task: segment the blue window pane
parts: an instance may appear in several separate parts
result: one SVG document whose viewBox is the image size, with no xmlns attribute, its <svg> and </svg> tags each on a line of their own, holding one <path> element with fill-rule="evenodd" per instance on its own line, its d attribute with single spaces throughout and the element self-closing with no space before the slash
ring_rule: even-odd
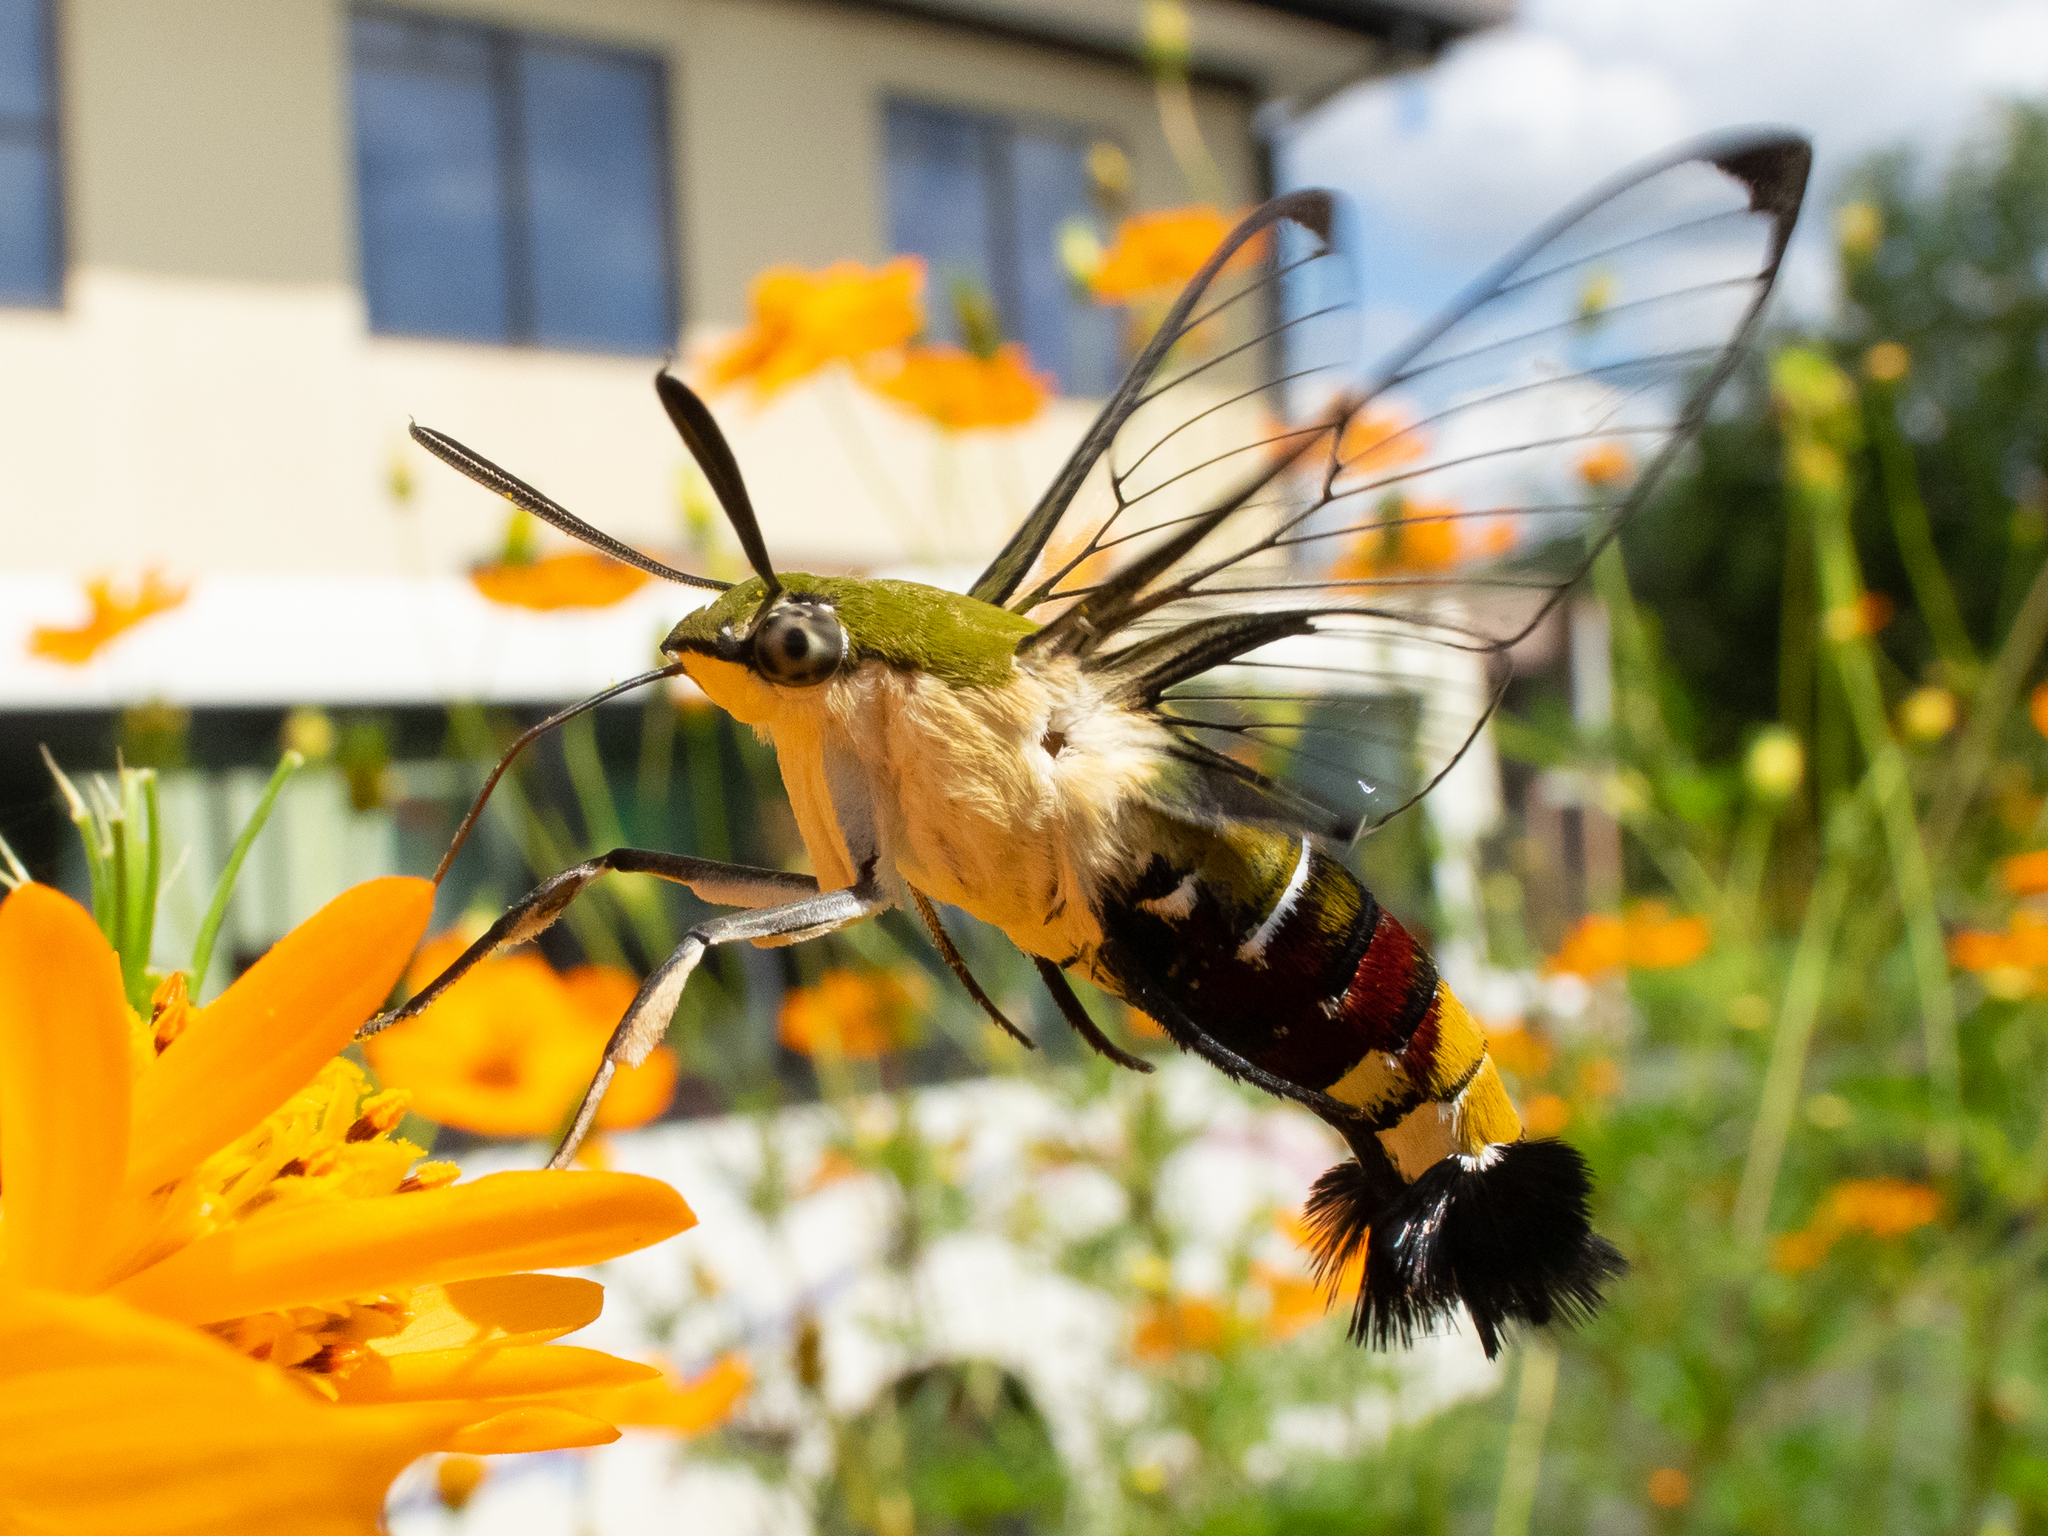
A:
<svg viewBox="0 0 2048 1536">
<path fill-rule="evenodd" d="M 1092 212 L 1084 143 L 1072 138 L 1019 134 L 1012 145 L 1012 181 L 1015 199 L 1016 270 L 1014 331 L 1026 344 L 1039 367 L 1055 372 L 1064 393 L 1087 395 L 1105 394 L 1114 386 L 1117 345 L 1115 317 L 1076 292 L 1059 256 L 1060 229 L 1071 219 L 1090 219 Z"/>
<path fill-rule="evenodd" d="M 38 119 L 47 109 L 48 101 L 45 21 L 43 0 L 0 0 L 0 121 L 14 114 Z"/>
<path fill-rule="evenodd" d="M 934 338 L 959 344 L 961 336 L 951 290 L 962 280 L 1003 302 L 996 248 L 999 163 L 994 124 L 989 119 L 950 110 L 907 103 L 889 103 L 886 119 L 887 187 L 892 249 L 921 256 L 928 264 L 927 304 L 928 328 Z"/>
<path fill-rule="evenodd" d="M 527 164 L 534 335 L 542 343 L 660 354 L 674 345 L 668 249 L 664 102 L 658 65 L 580 49 L 528 42 L 520 48 L 520 95 Z"/>
<path fill-rule="evenodd" d="M 509 335 L 500 116 L 488 47 L 483 37 L 452 29 L 361 17 L 354 21 L 355 63 L 353 92 L 364 284 L 372 327 L 384 331 L 504 341 Z"/>
<path fill-rule="evenodd" d="M 50 156 L 39 147 L 0 141 L 0 302 L 40 302 L 55 297 L 59 286 L 52 232 L 56 211 Z"/>
<path fill-rule="evenodd" d="M 930 267 L 928 326 L 934 338 L 958 342 L 961 336 L 951 289 L 962 278 L 994 298 L 1007 336 L 1024 343 L 1038 368 L 1052 372 L 1067 393 L 1102 394 L 1114 386 L 1118 348 L 1115 317 L 1076 293 L 1059 257 L 1059 231 L 1069 219 L 1094 219 L 1083 135 L 1021 125 L 999 117 L 898 100 L 886 107 L 887 187 L 892 248 L 924 256 Z"/>
</svg>

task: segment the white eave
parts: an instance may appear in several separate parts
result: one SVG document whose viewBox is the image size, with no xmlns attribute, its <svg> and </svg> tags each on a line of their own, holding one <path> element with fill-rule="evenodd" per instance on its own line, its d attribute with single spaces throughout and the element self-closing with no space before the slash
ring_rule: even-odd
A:
<svg viewBox="0 0 2048 1536">
<path fill-rule="evenodd" d="M 1239 83 L 1261 99 L 1305 109 L 1357 80 L 1423 62 L 1456 38 L 1507 21 L 1513 0 L 1188 0 L 1194 67 L 1198 75 Z M 853 7 L 953 24 L 1135 62 L 1142 57 L 1139 32 L 1143 11 L 1137 0 L 1107 6 L 1100 0 L 839 0 Z"/>
<path fill-rule="evenodd" d="M 572 700 L 660 664 L 657 643 L 672 625 L 710 594 L 654 581 L 609 608 L 536 612 L 489 602 L 463 577 L 220 575 L 195 578 L 183 603 L 117 636 L 84 666 L 63 665 L 30 654 L 30 636 L 37 627 L 79 623 L 86 607 L 78 581 L 57 575 L 0 574 L 0 712 L 63 709 L 117 709 L 157 702 L 190 708 L 536 702 Z"/>
</svg>

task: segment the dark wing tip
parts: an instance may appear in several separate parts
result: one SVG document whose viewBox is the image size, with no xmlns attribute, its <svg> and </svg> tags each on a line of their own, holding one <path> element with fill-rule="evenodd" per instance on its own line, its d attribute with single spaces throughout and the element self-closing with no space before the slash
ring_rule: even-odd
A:
<svg viewBox="0 0 2048 1536">
<path fill-rule="evenodd" d="M 1716 167 L 1744 184 L 1749 192 L 1751 209 L 1777 221 L 1771 266 L 1775 267 L 1802 206 L 1814 156 L 1810 141 L 1795 132 L 1775 132 L 1757 137 L 1743 146 L 1709 158 Z"/>
<path fill-rule="evenodd" d="M 1312 232 L 1327 244 L 1332 238 L 1335 215 L 1335 196 L 1328 189 L 1314 188 L 1286 194 L 1270 201 L 1266 207 L 1276 215 L 1284 217 Z"/>
</svg>

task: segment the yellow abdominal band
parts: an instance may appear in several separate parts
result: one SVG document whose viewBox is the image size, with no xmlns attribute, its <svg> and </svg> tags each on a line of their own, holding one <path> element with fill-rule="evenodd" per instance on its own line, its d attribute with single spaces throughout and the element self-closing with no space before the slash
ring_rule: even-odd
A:
<svg viewBox="0 0 2048 1536">
<path fill-rule="evenodd" d="M 1489 1145 L 1512 1142 L 1522 1137 L 1522 1125 L 1493 1062 L 1488 1058 L 1483 1030 L 1452 992 L 1440 980 L 1433 1008 L 1436 1029 L 1435 1048 L 1429 1053 L 1426 1081 L 1416 1084 L 1426 1099 L 1380 1138 L 1403 1179 L 1411 1182 L 1444 1158 L 1456 1154 L 1478 1157 Z M 1405 1076 L 1387 1057 L 1373 1057 L 1385 1076 Z M 1351 1081 L 1370 1063 L 1363 1063 L 1330 1091 L 1340 1098 Z M 1462 1081 L 1465 1085 L 1455 1098 L 1443 1099 Z"/>
</svg>

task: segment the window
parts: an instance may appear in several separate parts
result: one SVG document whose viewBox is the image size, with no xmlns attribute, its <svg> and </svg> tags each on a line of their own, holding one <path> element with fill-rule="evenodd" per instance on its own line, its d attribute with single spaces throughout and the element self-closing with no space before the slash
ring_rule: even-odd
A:
<svg viewBox="0 0 2048 1536">
<path fill-rule="evenodd" d="M 1076 292 L 1059 256 L 1059 231 L 1069 220 L 1092 218 L 1087 135 L 1077 130 L 918 103 L 891 101 L 886 106 L 887 190 L 892 248 L 924 256 L 929 266 L 929 307 L 933 334 L 958 342 L 959 329 L 949 291 L 963 279 L 992 297 L 1008 337 L 1025 342 L 1037 366 L 1055 374 L 1067 394 L 1105 395 L 1116 383 L 1118 356 L 1115 317 Z"/>
<path fill-rule="evenodd" d="M 549 37 L 365 9 L 353 18 L 353 98 L 363 279 L 371 326 L 379 332 L 660 354 L 674 347 L 677 328 L 664 69 L 658 59 Z"/>
<path fill-rule="evenodd" d="M 61 298 L 62 255 L 51 15 L 48 0 L 0 0 L 0 304 L 54 304 Z"/>
</svg>

